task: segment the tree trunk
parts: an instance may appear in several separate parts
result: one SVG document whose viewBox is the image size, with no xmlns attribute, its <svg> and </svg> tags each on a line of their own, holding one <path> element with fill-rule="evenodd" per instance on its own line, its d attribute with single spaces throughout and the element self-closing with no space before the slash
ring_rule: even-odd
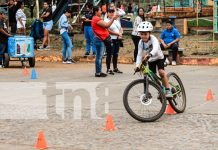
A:
<svg viewBox="0 0 218 150">
<path fill-rule="evenodd" d="M 39 0 L 36 0 L 36 18 L 39 19 Z"/>
</svg>

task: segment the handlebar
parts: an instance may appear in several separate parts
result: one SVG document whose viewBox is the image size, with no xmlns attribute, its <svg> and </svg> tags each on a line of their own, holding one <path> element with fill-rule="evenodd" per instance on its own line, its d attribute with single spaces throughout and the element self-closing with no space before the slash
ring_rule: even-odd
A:
<svg viewBox="0 0 218 150">
<path fill-rule="evenodd" d="M 140 66 L 141 67 L 137 67 L 134 72 L 134 76 L 137 72 L 139 72 L 143 71 L 143 69 L 146 65 L 147 67 L 147 61 L 143 60 Z"/>
</svg>

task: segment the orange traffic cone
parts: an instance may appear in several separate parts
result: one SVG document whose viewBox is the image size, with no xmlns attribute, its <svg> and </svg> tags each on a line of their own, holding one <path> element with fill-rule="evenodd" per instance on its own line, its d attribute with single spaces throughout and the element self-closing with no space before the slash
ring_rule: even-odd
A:
<svg viewBox="0 0 218 150">
<path fill-rule="evenodd" d="M 28 71 L 26 67 L 25 67 L 23 71 L 23 75 L 26 76 L 28 76 Z"/>
<path fill-rule="evenodd" d="M 213 100 L 214 99 L 213 96 L 212 91 L 213 90 L 209 89 L 207 95 L 206 100 L 209 101 Z"/>
<path fill-rule="evenodd" d="M 105 126 L 104 130 L 108 131 L 112 131 L 115 130 L 115 126 L 113 122 L 112 116 L 110 115 L 108 115 L 107 118 L 106 122 L 106 126 Z"/>
<path fill-rule="evenodd" d="M 37 144 L 36 142 L 35 148 L 38 149 L 44 149 L 48 148 L 45 140 L 43 131 L 40 131 L 38 135 Z"/>
<path fill-rule="evenodd" d="M 174 110 L 173 109 L 169 103 L 166 109 L 165 114 L 170 115 L 176 114 Z"/>
</svg>

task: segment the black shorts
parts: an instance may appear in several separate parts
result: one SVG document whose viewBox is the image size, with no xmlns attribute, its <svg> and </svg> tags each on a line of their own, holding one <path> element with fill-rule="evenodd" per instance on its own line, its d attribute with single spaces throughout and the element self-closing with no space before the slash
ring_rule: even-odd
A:
<svg viewBox="0 0 218 150">
<path fill-rule="evenodd" d="M 165 70 L 164 69 L 164 61 L 165 63 L 164 59 L 160 59 L 158 60 L 153 62 L 149 62 L 148 65 L 149 65 L 149 69 L 154 73 L 156 74 L 157 70 L 156 72 L 157 69 L 156 69 L 158 66 L 158 70 L 161 69 Z"/>
</svg>

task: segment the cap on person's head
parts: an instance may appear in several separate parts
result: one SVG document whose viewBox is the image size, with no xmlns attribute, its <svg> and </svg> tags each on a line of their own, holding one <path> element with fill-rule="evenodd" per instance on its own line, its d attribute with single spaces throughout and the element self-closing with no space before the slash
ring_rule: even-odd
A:
<svg viewBox="0 0 218 150">
<path fill-rule="evenodd" d="M 173 22 L 169 20 L 170 21 L 166 21 L 166 24 L 168 24 L 168 23 L 172 25 L 173 25 Z"/>
</svg>

